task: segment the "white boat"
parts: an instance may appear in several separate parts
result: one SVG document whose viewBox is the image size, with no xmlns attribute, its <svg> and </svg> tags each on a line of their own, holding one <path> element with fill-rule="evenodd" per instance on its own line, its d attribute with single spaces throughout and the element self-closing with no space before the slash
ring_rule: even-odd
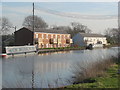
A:
<svg viewBox="0 0 120 90">
<path fill-rule="evenodd" d="M 103 44 L 95 44 L 94 43 L 93 48 L 103 47 Z"/>
<path fill-rule="evenodd" d="M 103 44 L 90 44 L 86 46 L 86 49 L 90 49 L 97 48 L 102 48 L 103 46 Z"/>
<path fill-rule="evenodd" d="M 32 52 L 36 52 L 36 47 L 32 45 L 30 46 L 15 46 L 9 47 L 11 46 L 7 47 L 6 48 L 6 53 L 9 55 L 20 54 L 24 53 L 24 54 Z"/>
</svg>

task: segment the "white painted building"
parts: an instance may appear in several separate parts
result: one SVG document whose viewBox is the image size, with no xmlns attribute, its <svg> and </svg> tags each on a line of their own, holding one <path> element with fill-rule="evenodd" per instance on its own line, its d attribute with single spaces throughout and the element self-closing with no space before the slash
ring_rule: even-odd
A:
<svg viewBox="0 0 120 90">
<path fill-rule="evenodd" d="M 87 46 L 91 44 L 94 46 L 98 46 L 97 45 L 99 46 L 102 45 L 106 45 L 107 43 L 106 37 L 102 35 L 98 34 L 94 34 L 84 33 L 79 33 L 75 35 L 74 34 L 73 41 L 73 45 L 76 46 Z"/>
</svg>

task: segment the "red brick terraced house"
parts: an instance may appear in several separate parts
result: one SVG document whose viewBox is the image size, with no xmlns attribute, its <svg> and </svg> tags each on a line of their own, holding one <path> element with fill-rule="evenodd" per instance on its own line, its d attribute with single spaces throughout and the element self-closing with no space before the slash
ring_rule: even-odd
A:
<svg viewBox="0 0 120 90">
<path fill-rule="evenodd" d="M 36 45 L 37 43 L 39 49 L 40 48 L 50 48 L 65 47 L 70 47 L 72 43 L 71 35 L 67 33 L 68 32 L 62 30 L 48 29 L 43 29 L 35 30 L 34 34 L 33 31 L 24 27 L 15 32 L 15 45 L 21 46 L 22 45 L 33 45 L 33 39 Z"/>
</svg>

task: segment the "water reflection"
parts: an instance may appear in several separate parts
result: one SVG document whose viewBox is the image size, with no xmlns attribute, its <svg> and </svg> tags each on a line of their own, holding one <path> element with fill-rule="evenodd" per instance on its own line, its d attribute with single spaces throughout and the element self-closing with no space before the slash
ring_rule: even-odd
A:
<svg viewBox="0 0 120 90">
<path fill-rule="evenodd" d="M 14 88 L 31 88 L 32 86 L 32 79 L 34 78 L 34 86 L 37 88 L 43 88 L 54 87 L 63 86 L 68 84 L 70 84 L 65 81 L 72 75 L 71 70 L 77 62 L 82 63 L 80 64 L 84 63 L 84 65 L 86 65 L 91 62 L 93 62 L 97 60 L 101 60 L 107 58 L 111 56 L 116 56 L 118 52 L 118 49 L 116 48 L 113 48 L 109 49 L 103 49 L 85 50 L 81 50 L 62 52 L 47 53 L 36 55 L 24 56 L 20 57 L 16 57 L 12 58 L 13 57 L 6 58 L 2 60 L 3 80 L 3 87 Z M 34 77 L 33 76 L 32 72 L 34 72 Z"/>
<path fill-rule="evenodd" d="M 63 54 L 68 53 L 73 52 L 71 51 L 60 51 L 58 52 L 54 52 L 44 53 L 40 53 L 37 55 L 42 56 L 47 55 L 56 54 L 65 53 Z"/>
<path fill-rule="evenodd" d="M 58 71 L 63 71 L 61 70 L 65 69 L 69 67 L 69 62 L 65 62 L 67 61 L 63 62 L 59 61 L 55 62 L 51 62 L 47 61 L 40 63 L 40 61 L 36 61 L 35 66 L 34 64 L 35 71 L 36 73 L 40 72 L 38 73 L 44 74 L 50 72 L 54 72 L 60 70 Z"/>
</svg>

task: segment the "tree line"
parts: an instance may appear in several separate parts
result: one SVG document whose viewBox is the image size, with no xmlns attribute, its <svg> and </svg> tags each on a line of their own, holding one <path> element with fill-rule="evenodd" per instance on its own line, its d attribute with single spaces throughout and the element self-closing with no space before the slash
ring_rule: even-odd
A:
<svg viewBox="0 0 120 90">
<path fill-rule="evenodd" d="M 115 44 L 120 45 L 120 27 L 118 28 L 109 28 L 106 30 L 105 31 L 105 35 L 107 38 L 107 42 L 111 44 Z"/>
<path fill-rule="evenodd" d="M 57 30 L 65 30 L 70 34 L 73 36 L 75 34 L 79 32 L 86 33 L 91 33 L 91 30 L 86 26 L 78 22 L 71 22 L 70 26 L 60 26 L 54 25 L 51 27 L 49 27 L 50 28 Z M 8 18 L 2 17 L 4 18 L 0 19 L 2 22 L 1 29 L 1 33 L 4 35 L 9 33 L 11 28 L 13 27 L 12 23 L 10 22 Z M 42 28 L 49 28 L 48 27 L 48 25 L 42 18 L 37 16 L 36 14 L 34 17 L 34 29 L 38 29 L 38 30 Z M 33 27 L 33 16 L 31 15 L 26 17 L 25 18 L 23 22 L 22 26 L 28 28 L 28 29 L 32 29 Z"/>
</svg>

